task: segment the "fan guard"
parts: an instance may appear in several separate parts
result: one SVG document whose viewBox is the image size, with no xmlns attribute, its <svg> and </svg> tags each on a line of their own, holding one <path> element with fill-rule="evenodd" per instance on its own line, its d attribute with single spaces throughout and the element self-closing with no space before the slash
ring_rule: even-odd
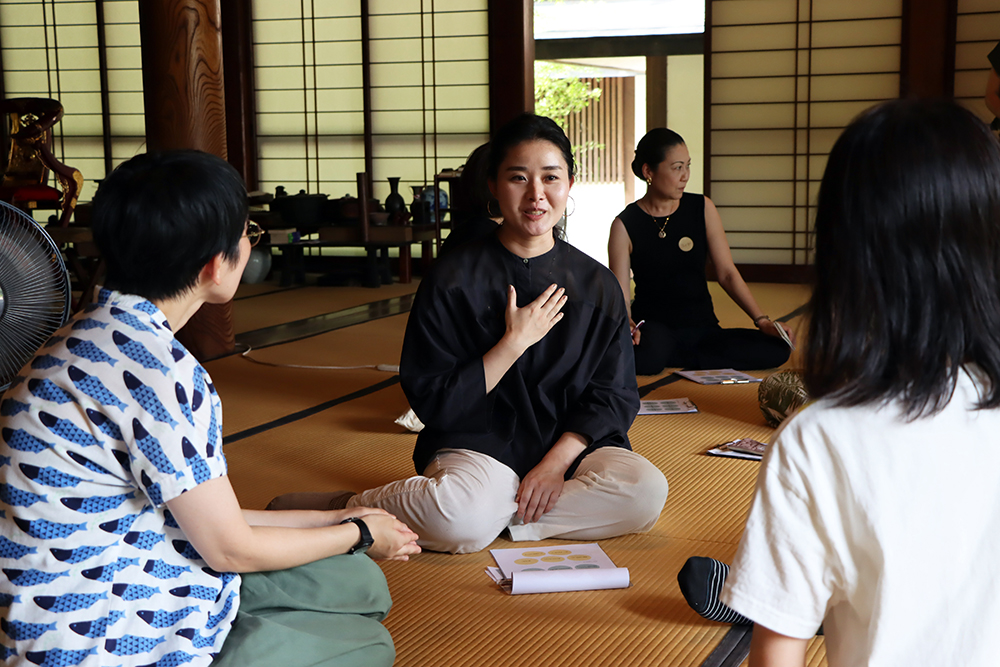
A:
<svg viewBox="0 0 1000 667">
<path fill-rule="evenodd" d="M 4 202 L 0 202 L 0 391 L 6 389 L 20 369 L 28 362 L 42 344 L 65 323 L 70 311 L 70 278 L 58 246 L 36 221 L 22 211 Z"/>
</svg>

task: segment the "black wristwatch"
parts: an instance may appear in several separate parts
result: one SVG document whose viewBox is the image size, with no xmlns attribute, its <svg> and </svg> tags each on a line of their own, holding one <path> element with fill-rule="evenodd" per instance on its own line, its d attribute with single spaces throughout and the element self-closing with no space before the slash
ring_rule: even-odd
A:
<svg viewBox="0 0 1000 667">
<path fill-rule="evenodd" d="M 366 524 L 359 518 L 354 517 L 343 520 L 340 524 L 354 523 L 358 526 L 360 533 L 360 539 L 355 545 L 348 550 L 347 554 L 364 553 L 374 544 L 374 540 Z"/>
</svg>

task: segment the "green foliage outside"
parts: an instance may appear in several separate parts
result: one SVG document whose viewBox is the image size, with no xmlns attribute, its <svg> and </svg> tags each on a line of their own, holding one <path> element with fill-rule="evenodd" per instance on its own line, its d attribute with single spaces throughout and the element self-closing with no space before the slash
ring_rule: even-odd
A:
<svg viewBox="0 0 1000 667">
<path fill-rule="evenodd" d="M 549 117 L 565 129 L 568 115 L 584 110 L 593 100 L 599 99 L 602 92 L 601 88 L 592 88 L 580 78 L 582 74 L 576 69 L 557 63 L 536 61 L 534 65 L 535 91 L 535 111 L 540 115 Z"/>
</svg>

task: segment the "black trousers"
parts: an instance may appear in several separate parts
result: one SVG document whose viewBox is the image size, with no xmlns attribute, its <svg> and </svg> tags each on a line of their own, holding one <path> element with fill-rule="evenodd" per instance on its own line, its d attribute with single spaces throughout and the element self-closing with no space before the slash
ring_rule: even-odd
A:
<svg viewBox="0 0 1000 667">
<path fill-rule="evenodd" d="M 660 373 L 665 367 L 677 367 L 695 370 L 729 368 L 740 370 L 758 370 L 778 367 L 789 359 L 791 349 L 782 339 L 765 334 L 755 329 L 724 329 L 718 326 L 685 328 L 673 328 L 658 322 L 647 320 L 641 328 L 640 344 L 634 347 L 636 371 L 638 375 L 651 375 Z"/>
</svg>

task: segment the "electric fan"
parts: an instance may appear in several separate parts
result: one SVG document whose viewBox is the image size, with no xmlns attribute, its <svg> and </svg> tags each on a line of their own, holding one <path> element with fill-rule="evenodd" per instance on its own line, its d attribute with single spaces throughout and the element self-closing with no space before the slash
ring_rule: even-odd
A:
<svg viewBox="0 0 1000 667">
<path fill-rule="evenodd" d="M 0 393 L 7 388 L 17 373 L 47 339 L 66 322 L 70 308 L 70 279 L 59 249 L 48 234 L 27 213 L 0 201 Z"/>
</svg>

